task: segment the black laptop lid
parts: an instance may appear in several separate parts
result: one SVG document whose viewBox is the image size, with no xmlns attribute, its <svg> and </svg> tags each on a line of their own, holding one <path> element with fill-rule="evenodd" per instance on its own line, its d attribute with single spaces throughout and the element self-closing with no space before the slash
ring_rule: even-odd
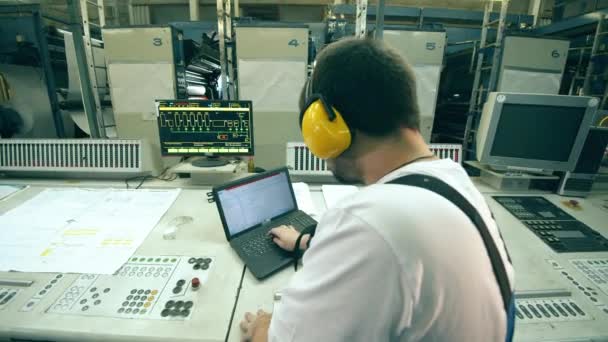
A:
<svg viewBox="0 0 608 342">
<path fill-rule="evenodd" d="M 250 177 L 245 178 L 214 188 L 213 193 L 222 222 L 227 239 L 230 240 L 273 219 L 298 210 L 296 201 L 287 168 L 281 168 Z"/>
</svg>

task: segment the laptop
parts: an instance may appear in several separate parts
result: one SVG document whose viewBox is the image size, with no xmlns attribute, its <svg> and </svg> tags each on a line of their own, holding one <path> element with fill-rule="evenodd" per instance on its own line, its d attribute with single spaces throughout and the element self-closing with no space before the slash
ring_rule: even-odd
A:
<svg viewBox="0 0 608 342">
<path fill-rule="evenodd" d="M 317 224 L 315 220 L 298 208 L 287 167 L 284 167 L 241 179 L 213 188 L 212 193 L 220 215 L 226 237 L 232 247 L 257 279 L 262 279 L 291 264 L 293 260 L 292 253 L 283 250 L 274 243 L 268 232 L 274 227 L 285 225 L 292 225 L 299 231 Z"/>
</svg>

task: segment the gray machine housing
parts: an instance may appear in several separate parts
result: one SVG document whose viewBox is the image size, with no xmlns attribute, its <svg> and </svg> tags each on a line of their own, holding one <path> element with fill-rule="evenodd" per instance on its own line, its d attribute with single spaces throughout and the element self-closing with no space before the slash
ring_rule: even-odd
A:
<svg viewBox="0 0 608 342">
<path fill-rule="evenodd" d="M 170 26 L 147 26 L 137 27 L 103 28 L 105 54 L 110 90 L 116 125 L 117 134 L 120 139 L 139 139 L 152 146 L 149 155 L 153 168 L 153 174 L 158 175 L 166 168 L 177 163 L 178 158 L 170 157 L 161 157 L 161 153 L 155 106 L 155 99 L 186 98 L 186 87 L 181 32 Z"/>
<path fill-rule="evenodd" d="M 427 31 L 415 30 L 389 26 L 385 28 L 383 40 L 388 44 L 397 50 L 406 60 L 412 66 L 412 70 L 416 77 L 416 84 L 421 123 L 420 132 L 427 143 L 431 141 L 431 135 L 434 121 L 436 104 L 439 89 L 439 85 L 443 64 L 445 48 L 447 44 L 446 33 L 444 30 Z"/>
<path fill-rule="evenodd" d="M 496 91 L 507 92 L 549 94 L 558 94 L 566 63 L 570 42 L 564 39 L 551 37 L 534 37 L 506 36 L 504 41 Z"/>
<path fill-rule="evenodd" d="M 284 152 L 286 143 L 301 140 L 298 99 L 307 77 L 309 27 L 301 24 L 271 24 L 250 25 L 240 24 L 235 27 L 236 43 L 236 61 L 238 68 L 238 100 L 251 100 L 256 111 L 254 118 L 255 164 L 267 169 L 283 166 L 285 162 Z M 264 48 L 260 48 L 260 41 L 264 41 Z"/>
<path fill-rule="evenodd" d="M 144 142 L 140 140 L 114 139 L 2 139 L 0 143 L 0 174 L 16 177 L 78 178 L 101 179 L 121 179 L 150 174 L 153 168 L 150 158 L 150 147 Z"/>
</svg>

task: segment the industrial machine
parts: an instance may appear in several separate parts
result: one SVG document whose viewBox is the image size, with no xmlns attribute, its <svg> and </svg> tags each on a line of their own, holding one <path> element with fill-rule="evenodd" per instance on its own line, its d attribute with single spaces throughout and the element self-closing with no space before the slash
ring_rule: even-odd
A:
<svg viewBox="0 0 608 342">
<path fill-rule="evenodd" d="M 608 196 L 601 194 L 575 200 L 561 196 L 587 196 L 607 145 L 608 130 L 590 127 L 599 102 L 594 98 L 557 96 L 568 45 L 564 40 L 508 36 L 503 45 L 497 83 L 498 92 L 491 92 L 481 114 L 476 139 L 482 181 L 501 189 L 518 190 L 507 194 L 488 189 L 475 181 L 497 222 L 515 268 L 515 342 L 557 341 L 583 342 L 608 341 L 608 228 Z M 297 25 L 236 26 L 236 58 L 239 78 L 228 81 L 238 87 L 238 99 L 219 100 L 217 79 L 219 59 L 214 62 L 216 51 L 181 48 L 180 31 L 168 26 L 104 29 L 105 51 L 96 45 L 94 51 L 105 54 L 110 89 L 99 94 L 110 97 L 115 110 L 118 139 L 0 139 L 0 173 L 20 176 L 97 176 L 122 178 L 158 172 L 182 156 L 256 156 L 256 164 L 266 168 L 287 164 L 294 179 L 333 182 L 325 161 L 316 158 L 300 140 L 297 99 L 307 74 L 306 64 L 309 59 L 308 27 Z M 290 269 L 264 282 L 255 280 L 224 241 L 217 212 L 199 189 L 185 189 L 147 240 L 114 274 L 101 274 L 86 260 L 74 260 L 88 267 L 87 273 L 0 272 L 0 340 L 209 341 L 238 341 L 241 337 L 238 325 L 244 311 L 269 308 L 282 296 L 274 291 L 285 286 L 292 274 Z M 457 110 L 449 112 L 450 118 L 433 120 L 446 32 L 388 29 L 383 37 L 412 63 L 418 80 L 423 134 L 428 141 L 434 121 L 445 123 L 464 112 Z M 55 137 L 51 103 L 40 67 L 1 65 L 0 70 L 20 95 L 16 102 L 26 113 L 34 113 L 28 134 Z M 52 36 L 65 36 L 53 42 L 55 76 L 64 75 L 57 85 L 66 130 L 81 107 L 74 95 L 79 87 L 57 55 L 69 55 L 69 33 L 57 31 Z M 0 200 L 0 217 L 41 191 L 39 181 L 27 188 L 27 181 L 20 179 L 23 190 Z M 462 144 L 430 144 L 431 150 L 439 157 L 463 163 Z M 530 184 L 547 179 L 556 184 L 559 177 L 548 174 L 558 170 L 563 171 L 558 195 L 526 192 Z M 461 83 L 449 99 L 451 108 L 466 109 L 468 93 L 461 92 L 465 71 L 451 75 Z M 166 240 L 166 231 L 177 231 L 176 215 L 192 215 L 193 225 L 181 228 L 176 240 Z M 44 108 L 29 107 L 27 88 L 35 89 L 28 95 L 45 98 Z M 321 192 L 312 188 L 311 201 L 320 209 L 324 208 Z M 28 30 L 16 56 L 26 56 L 31 34 Z M 73 230 L 73 241 L 94 233 L 93 229 Z M 244 170 L 233 167 L 225 173 L 235 178 Z M 77 185 L 48 180 L 43 183 L 64 187 Z M 0 43 L 13 42 L 13 33 L 0 37 Z M 36 213 L 37 219 L 53 219 L 52 213 Z M 101 188 L 109 183 L 87 182 Z M 110 240 L 109 247 L 126 241 Z M 3 20 L 2 33 L 9 29 Z M 96 63 L 101 76 L 105 69 Z M 86 132 L 85 124 L 74 120 Z M 135 221 L 142 215 L 131 215 Z"/>
<path fill-rule="evenodd" d="M 488 92 L 497 91 L 536 94 L 558 94 L 566 62 L 569 45 L 569 41 L 554 38 L 508 35 L 504 38 L 499 51 L 500 55 L 498 59 L 491 58 L 495 52 L 493 44 L 489 44 L 483 51 L 489 61 L 484 63 L 476 76 L 474 65 L 479 52 L 475 42 L 471 48 L 461 49 L 446 55 L 446 64 L 441 77 L 440 93 L 436 116 L 434 132 L 438 137 L 435 142 L 451 143 L 463 141 L 468 114 L 472 115 L 471 132 L 474 132 L 479 122 L 482 102 Z M 489 87 L 490 76 L 494 68 L 497 80 L 494 88 Z M 479 110 L 469 114 L 471 100 L 479 103 Z M 474 79 L 479 76 L 479 84 L 478 89 L 473 89 Z M 495 60 L 499 61 L 499 65 L 490 64 Z"/>
<path fill-rule="evenodd" d="M 290 176 L 297 178 L 300 176 L 332 176 L 331 172 L 329 171 L 325 160 L 320 159 L 312 154 L 304 142 L 290 142 L 286 144 L 286 164 L 290 170 Z M 462 146 L 455 144 L 430 144 L 429 148 L 438 158 L 443 159 L 449 158 L 458 163 L 462 164 Z M 313 181 L 321 181 L 317 179 Z"/>
<path fill-rule="evenodd" d="M 421 133 L 426 142 L 430 142 L 434 119 L 441 72 L 443 65 L 444 51 L 446 43 L 446 32 L 442 30 L 440 31 L 424 31 L 387 28 L 384 32 L 384 41 L 393 47 L 412 65 L 416 78 L 417 93 L 421 119 Z"/>
<path fill-rule="evenodd" d="M 151 169 L 150 159 L 145 156 L 151 155 L 148 147 L 139 140 L 103 139 L 1 139 L 0 144 L 0 173 L 17 177 L 86 178 L 95 178 L 99 179 L 108 178 L 123 179 L 149 173 Z"/>
<path fill-rule="evenodd" d="M 126 139 L 140 139 L 151 146 L 150 158 L 154 167 L 154 173 L 159 174 L 165 167 L 175 163 L 175 159 L 161 159 L 158 131 L 154 101 L 158 99 L 187 98 L 187 87 L 181 35 L 179 31 L 169 25 L 158 27 L 108 28 L 103 30 L 107 70 L 118 138 Z"/>
<path fill-rule="evenodd" d="M 284 165 L 284 149 L 287 142 L 301 140 L 298 118 L 299 114 L 298 99 L 307 76 L 309 31 L 306 25 L 244 25 L 240 24 L 235 27 L 236 41 L 236 52 L 238 72 L 238 99 L 251 101 L 256 109 L 254 124 L 256 128 L 254 139 L 255 143 L 255 164 L 267 169 Z M 260 41 L 264 41 L 264 48 L 260 48 Z"/>
<path fill-rule="evenodd" d="M 570 44 L 568 40 L 542 37 L 505 36 L 498 79 L 497 91 L 539 94 L 558 94 L 564 70 Z"/>
<path fill-rule="evenodd" d="M 52 138 L 73 136 L 73 125 L 68 113 L 61 111 L 57 90 L 67 83 L 66 78 L 65 54 L 63 50 L 63 41 L 58 41 L 52 29 L 45 32 L 39 5 L 6 6 L 2 5 L 0 9 L 0 26 L 2 30 L 0 37 L 0 76 L 3 80 L 3 94 L 0 105 L 11 109 L 17 112 L 23 120 L 23 125 L 16 136 L 22 138 Z"/>
<path fill-rule="evenodd" d="M 4 57 L 0 65 L 0 74 L 11 91 L 9 98 L 3 105 L 17 111 L 25 123 L 16 137 L 22 138 L 64 138 L 81 137 L 90 134 L 89 123 L 84 110 L 82 93 L 73 34 L 69 31 L 56 28 L 54 21 L 41 21 L 39 5 L 1 6 L 0 11 L 3 15 L 0 22 L 4 32 L 0 41 L 0 54 Z M 91 46 L 91 64 L 95 71 L 94 85 L 103 115 L 103 136 L 115 138 L 116 134 L 106 76 L 103 42 L 97 29 L 95 38 L 87 39 Z"/>
<path fill-rule="evenodd" d="M 67 72 L 67 83 L 59 91 L 59 105 L 63 110 L 67 111 L 76 125 L 86 134 L 91 134 L 88 120 L 83 108 L 83 105 L 80 80 L 73 37 L 71 32 L 57 29 L 54 42 L 61 44 L 65 52 L 65 60 Z M 96 39 L 91 39 L 92 46 L 91 48 L 96 77 L 95 76 L 96 88 L 103 114 L 104 131 L 109 138 L 116 138 L 116 130 L 114 117 L 111 104 L 110 95 L 108 88 L 108 80 L 105 65 L 105 58 L 103 46 L 103 41 Z"/>
</svg>

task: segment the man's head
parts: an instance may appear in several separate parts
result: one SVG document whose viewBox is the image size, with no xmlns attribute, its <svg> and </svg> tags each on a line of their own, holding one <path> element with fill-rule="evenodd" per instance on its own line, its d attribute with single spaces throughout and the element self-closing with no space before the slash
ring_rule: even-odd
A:
<svg viewBox="0 0 608 342">
<path fill-rule="evenodd" d="M 415 77 L 411 68 L 396 51 L 380 41 L 365 39 L 345 39 L 328 46 L 319 54 L 311 82 L 311 92 L 317 94 L 322 94 L 329 104 L 341 113 L 350 129 L 353 138 L 350 147 L 336 158 L 328 160 L 328 165 L 338 180 L 347 183 L 355 183 L 363 181 L 359 162 L 360 157 L 386 143 L 401 139 L 404 130 L 419 132 L 420 118 L 416 94 Z M 304 88 L 300 101 L 301 108 L 306 104 L 306 92 Z"/>
</svg>

